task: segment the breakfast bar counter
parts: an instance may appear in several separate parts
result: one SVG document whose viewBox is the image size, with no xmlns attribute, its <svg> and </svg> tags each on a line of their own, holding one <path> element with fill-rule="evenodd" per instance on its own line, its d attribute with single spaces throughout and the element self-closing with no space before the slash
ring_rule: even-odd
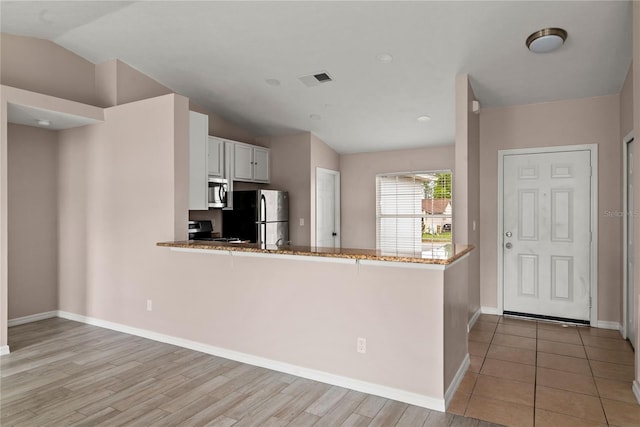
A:
<svg viewBox="0 0 640 427">
<path fill-rule="evenodd" d="M 445 266 L 454 262 L 473 250 L 473 245 L 447 244 L 424 244 L 423 250 L 419 252 L 386 252 L 378 250 L 370 249 L 330 248 L 302 246 L 287 246 L 265 245 L 253 243 L 235 243 L 193 240 L 185 241 L 165 242 L 157 243 L 158 246 L 182 249 L 195 252 L 201 250 L 207 251 L 232 252 L 275 255 L 316 257 L 333 258 L 338 259 L 395 262 L 421 264 L 431 264 Z"/>
<path fill-rule="evenodd" d="M 193 346 L 216 355 L 444 412 L 469 365 L 467 346 L 469 265 L 476 261 L 473 246 L 441 243 L 423 244 L 418 253 L 388 253 L 376 250 L 295 246 L 263 246 L 258 244 L 189 240 L 158 243 L 154 252 L 163 258 L 164 273 L 175 286 L 171 306 L 184 307 L 176 319 L 190 318 L 189 331 L 180 331 L 180 336 L 196 342 Z M 162 308 L 170 302 L 157 302 Z M 150 282 L 150 295 L 155 284 Z"/>
</svg>

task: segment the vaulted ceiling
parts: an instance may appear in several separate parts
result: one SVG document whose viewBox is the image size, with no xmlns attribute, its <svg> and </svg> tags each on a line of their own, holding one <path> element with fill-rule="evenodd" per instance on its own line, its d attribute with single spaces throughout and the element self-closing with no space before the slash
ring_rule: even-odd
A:
<svg viewBox="0 0 640 427">
<path fill-rule="evenodd" d="M 353 1 L 349 2 L 315 1 L 148 1 L 142 2 L 58 1 L 54 2 L 2 1 L 0 5 L 2 32 L 48 39 L 97 64 L 116 57 L 179 93 L 257 135 L 276 135 L 310 130 L 340 153 L 361 152 L 449 144 L 454 140 L 454 84 L 457 73 L 469 73 L 477 99 L 484 108 L 614 94 L 619 92 L 631 61 L 631 1 Z M 565 45 L 555 52 L 533 55 L 525 46 L 525 38 L 534 31 L 547 27 L 563 27 L 569 34 Z M 299 78 L 326 71 L 334 81 L 307 87 Z M 430 116 L 428 121 L 417 121 L 419 116 Z"/>
</svg>

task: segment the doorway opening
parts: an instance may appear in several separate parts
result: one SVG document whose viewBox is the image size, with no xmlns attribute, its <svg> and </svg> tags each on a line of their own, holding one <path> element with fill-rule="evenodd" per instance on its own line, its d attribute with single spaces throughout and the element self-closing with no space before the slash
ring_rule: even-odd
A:
<svg viewBox="0 0 640 427">
<path fill-rule="evenodd" d="M 340 238 L 340 172 L 321 168 L 316 168 L 316 216 L 315 243 L 316 247 L 335 248 L 341 247 Z"/>
</svg>

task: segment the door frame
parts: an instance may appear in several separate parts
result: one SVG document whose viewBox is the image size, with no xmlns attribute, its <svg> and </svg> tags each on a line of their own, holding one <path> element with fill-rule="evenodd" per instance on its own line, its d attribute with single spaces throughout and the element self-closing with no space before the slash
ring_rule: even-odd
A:
<svg viewBox="0 0 640 427">
<path fill-rule="evenodd" d="M 590 224 L 591 230 L 590 263 L 591 289 L 590 326 L 597 327 L 598 321 L 598 195 L 598 144 L 585 144 L 581 145 L 574 145 L 528 148 L 498 150 L 498 192 L 497 237 L 497 251 L 498 277 L 497 290 L 497 311 L 502 315 L 504 311 L 503 277 L 504 257 L 503 247 L 504 241 L 504 234 L 502 229 L 503 217 L 504 177 L 503 173 L 505 156 L 509 155 L 563 152 L 589 151 L 591 164 L 591 201 Z"/>
<path fill-rule="evenodd" d="M 621 325 L 621 332 L 624 338 L 628 338 L 627 320 L 628 312 L 628 303 L 627 299 L 628 295 L 628 249 L 628 240 L 627 236 L 628 230 L 628 221 L 633 218 L 633 215 L 629 215 L 627 190 L 628 182 L 628 164 L 627 145 L 632 141 L 634 141 L 634 133 L 632 130 L 627 136 L 623 138 L 623 212 L 624 216 L 623 225 L 623 288 L 622 292 L 623 298 L 623 313 Z"/>
<path fill-rule="evenodd" d="M 322 173 L 332 175 L 334 176 L 336 186 L 334 196 L 334 219 L 335 231 L 337 234 L 334 239 L 335 248 L 341 248 L 341 231 L 340 214 L 341 210 L 340 203 L 341 196 L 340 191 L 341 184 L 340 179 L 340 172 L 334 170 L 316 167 L 315 199 L 315 237 L 313 242 L 317 247 L 319 219 L 318 196 L 318 184 L 319 186 L 318 174 Z"/>
</svg>

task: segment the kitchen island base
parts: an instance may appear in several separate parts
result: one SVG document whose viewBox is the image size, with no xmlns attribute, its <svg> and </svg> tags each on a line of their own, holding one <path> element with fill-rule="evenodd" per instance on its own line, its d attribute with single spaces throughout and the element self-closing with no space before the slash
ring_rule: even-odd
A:
<svg viewBox="0 0 640 427">
<path fill-rule="evenodd" d="M 167 304 L 172 308 L 157 314 L 165 325 L 161 340 L 219 356 L 428 408 L 443 411 L 468 367 L 467 336 L 468 310 L 467 306 L 468 258 L 463 255 L 451 264 L 424 264 L 233 251 L 223 247 L 208 250 L 174 247 L 167 253 L 173 282 L 179 283 Z M 365 353 L 358 352 L 358 338 L 366 339 Z M 191 308 L 177 311 L 178 306 Z"/>
</svg>

